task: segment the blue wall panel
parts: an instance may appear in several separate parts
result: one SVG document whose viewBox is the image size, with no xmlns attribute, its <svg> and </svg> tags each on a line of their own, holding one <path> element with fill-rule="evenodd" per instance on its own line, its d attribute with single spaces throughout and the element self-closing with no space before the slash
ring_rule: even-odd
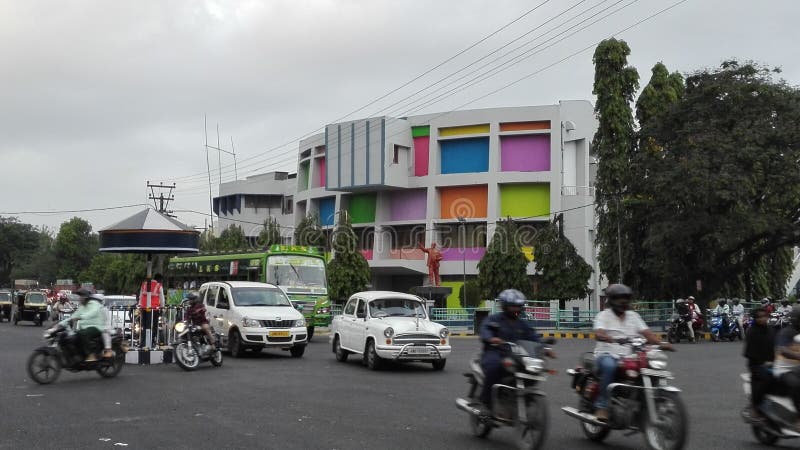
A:
<svg viewBox="0 0 800 450">
<path fill-rule="evenodd" d="M 489 148 L 489 137 L 482 137 L 480 138 L 474 138 L 440 141 L 441 153 L 441 174 L 463 173 L 484 172 L 488 172 Z"/>
<path fill-rule="evenodd" d="M 329 226 L 334 225 L 334 221 L 335 205 L 336 197 L 327 197 L 319 200 L 319 214 L 320 222 L 322 226 Z"/>
</svg>

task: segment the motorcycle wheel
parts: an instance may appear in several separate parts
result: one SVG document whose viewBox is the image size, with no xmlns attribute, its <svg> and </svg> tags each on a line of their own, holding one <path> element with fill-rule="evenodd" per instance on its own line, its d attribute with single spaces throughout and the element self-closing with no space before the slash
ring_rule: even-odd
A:
<svg viewBox="0 0 800 450">
<path fill-rule="evenodd" d="M 713 332 L 712 331 L 711 336 L 713 342 L 718 342 L 720 339 L 719 333 Z"/>
<path fill-rule="evenodd" d="M 473 435 L 479 438 L 486 438 L 490 433 L 493 427 L 488 423 L 477 416 L 469 413 L 470 428 Z"/>
<path fill-rule="evenodd" d="M 675 338 L 674 333 L 671 329 L 667 334 L 667 340 L 670 344 L 675 343 Z"/>
<path fill-rule="evenodd" d="M 659 423 L 652 423 L 648 417 L 644 418 L 643 431 L 647 448 L 651 450 L 679 450 L 684 447 L 688 432 L 687 415 L 685 407 L 679 396 L 670 393 L 656 394 L 654 400 L 656 409 L 656 413 Z"/>
<path fill-rule="evenodd" d="M 112 378 L 118 375 L 122 368 L 125 362 L 124 352 L 121 351 L 121 348 L 117 348 L 113 357 L 110 364 L 104 364 L 97 368 L 96 370 L 99 375 L 104 378 Z"/>
<path fill-rule="evenodd" d="M 758 442 L 767 445 L 772 445 L 776 444 L 779 438 L 773 434 L 767 432 L 760 426 L 756 426 L 752 426 L 752 431 L 755 437 Z"/>
<path fill-rule="evenodd" d="M 222 366 L 223 362 L 223 357 L 222 352 L 220 349 L 216 349 L 213 353 L 210 359 L 211 364 L 216 367 Z"/>
<path fill-rule="evenodd" d="M 176 362 L 180 368 L 186 371 L 193 371 L 200 365 L 200 358 L 195 348 L 187 342 L 180 342 L 175 349 L 175 358 Z"/>
<path fill-rule="evenodd" d="M 27 370 L 28 374 L 33 380 L 39 384 L 49 384 L 54 382 L 58 377 L 62 368 L 61 363 L 57 355 L 52 354 L 45 349 L 37 349 L 30 356 L 27 363 Z"/>
<path fill-rule="evenodd" d="M 519 448 L 523 450 L 537 450 L 542 448 L 546 439 L 549 425 L 548 410 L 548 406 L 545 397 L 533 397 L 528 400 L 526 410 L 526 414 L 528 419 L 528 423 L 519 425 Z"/>
<path fill-rule="evenodd" d="M 594 442 L 602 442 L 607 437 L 611 430 L 608 426 L 599 426 L 595 425 L 585 422 L 581 422 L 581 427 L 586 437 L 590 440 Z"/>
</svg>

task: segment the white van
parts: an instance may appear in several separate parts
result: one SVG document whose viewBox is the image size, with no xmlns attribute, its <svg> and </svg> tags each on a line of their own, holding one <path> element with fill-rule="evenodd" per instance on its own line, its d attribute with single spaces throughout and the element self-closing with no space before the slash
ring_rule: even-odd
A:
<svg viewBox="0 0 800 450">
<path fill-rule="evenodd" d="M 199 288 L 199 295 L 206 307 L 209 322 L 217 334 L 221 335 L 222 345 L 235 357 L 241 357 L 246 349 L 258 352 L 265 348 L 278 348 L 289 351 L 293 357 L 301 357 L 304 353 L 307 342 L 307 330 L 303 315 L 297 311 L 283 291 L 274 285 L 263 283 L 239 281 L 206 282 Z"/>
</svg>

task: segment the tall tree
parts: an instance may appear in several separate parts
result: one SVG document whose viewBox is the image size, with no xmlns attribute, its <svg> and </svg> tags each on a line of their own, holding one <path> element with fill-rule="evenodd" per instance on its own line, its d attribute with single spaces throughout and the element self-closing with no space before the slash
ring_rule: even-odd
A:
<svg viewBox="0 0 800 450">
<path fill-rule="evenodd" d="M 534 242 L 534 258 L 537 272 L 535 279 L 538 285 L 538 289 L 533 298 L 540 300 L 559 300 L 560 309 L 565 309 L 566 300 L 585 298 L 589 293 L 588 281 L 592 273 L 592 267 L 584 261 L 570 241 L 563 234 L 558 228 L 555 220 L 537 232 Z"/>
<path fill-rule="evenodd" d="M 138 290 L 139 284 L 146 274 L 146 262 L 143 255 L 98 253 L 93 259 L 89 267 L 80 274 L 80 280 L 93 282 L 96 288 L 104 290 L 106 294 L 129 294 L 134 293 Z"/>
<path fill-rule="evenodd" d="M 530 298 L 532 291 L 531 281 L 527 274 L 528 261 L 521 249 L 521 245 L 517 241 L 517 225 L 510 219 L 510 218 L 498 221 L 494 234 L 485 254 L 478 263 L 478 274 L 477 281 L 482 297 L 486 299 L 494 299 L 503 290 L 511 288 L 519 290 Z"/>
<path fill-rule="evenodd" d="M 329 294 L 332 300 L 342 302 L 357 292 L 365 290 L 370 283 L 371 277 L 369 266 L 367 261 L 357 248 L 357 237 L 346 214 L 342 214 L 340 221 L 333 235 L 333 242 L 334 258 L 328 265 L 327 275 L 328 275 Z"/>
<path fill-rule="evenodd" d="M 59 258 L 56 256 L 54 248 L 54 237 L 51 231 L 45 227 L 38 231 L 38 245 L 36 249 L 28 254 L 24 259 L 12 272 L 11 278 L 16 279 L 38 279 L 42 284 L 47 285 L 54 283 L 57 279 L 59 267 Z"/>
<path fill-rule="evenodd" d="M 215 252 L 220 250 L 219 238 L 216 237 L 212 230 L 206 230 L 201 233 L 199 241 L 199 248 L 201 252 L 206 253 Z"/>
<path fill-rule="evenodd" d="M 745 285 L 761 278 L 751 271 L 761 264 L 785 266 L 785 253 L 788 247 L 800 244 L 800 133 L 800 91 L 781 80 L 775 80 L 775 70 L 752 64 L 727 61 L 720 68 L 696 72 L 687 78 L 684 99 L 656 120 L 648 122 L 641 132 L 652 137 L 660 149 L 659 170 L 649 173 L 645 194 L 659 207 L 650 208 L 646 219 L 649 225 L 645 246 L 649 255 L 645 268 L 660 279 L 663 294 L 675 296 L 691 292 L 699 280 L 705 295 L 711 297 L 731 288 L 731 284 Z M 766 285 L 785 285 L 786 271 L 764 268 L 785 279 L 768 281 Z"/>
<path fill-rule="evenodd" d="M 314 213 L 303 218 L 295 229 L 294 236 L 294 241 L 296 245 L 320 247 L 327 247 L 327 240 L 320 225 L 319 216 Z"/>
<path fill-rule="evenodd" d="M 635 68 L 628 66 L 627 58 L 630 53 L 630 47 L 623 41 L 612 38 L 601 42 L 596 49 L 593 58 L 595 72 L 593 93 L 596 97 L 595 110 L 599 123 L 598 129 L 592 143 L 592 147 L 599 159 L 595 184 L 596 188 L 596 209 L 599 221 L 597 239 L 599 247 L 600 270 L 611 279 L 618 279 L 621 269 L 618 261 L 630 259 L 631 250 L 624 238 L 619 242 L 617 225 L 627 219 L 622 204 L 624 196 L 628 193 L 630 161 L 630 155 L 634 142 L 634 123 L 631 105 L 638 86 L 639 77 Z M 622 255 L 618 252 L 621 245 Z"/>
<path fill-rule="evenodd" d="M 54 250 L 60 266 L 58 272 L 59 277 L 70 278 L 78 280 L 78 275 L 90 265 L 98 250 L 99 242 L 97 234 L 93 233 L 91 225 L 84 219 L 75 217 L 61 224 L 54 243 Z"/>
<path fill-rule="evenodd" d="M 15 268 L 29 258 L 30 254 L 36 250 L 39 244 L 39 233 L 32 225 L 19 222 L 17 218 L 13 217 L 0 217 L 0 286 L 7 286 L 11 285 L 12 281 L 10 277 Z"/>
<path fill-rule="evenodd" d="M 274 244 L 278 244 L 282 243 L 280 226 L 278 223 L 276 218 L 270 216 L 265 221 L 262 229 L 257 239 L 257 246 L 261 248 L 267 248 Z"/>
<path fill-rule="evenodd" d="M 233 224 L 224 229 L 217 240 L 217 250 L 225 251 L 246 250 L 249 246 L 248 240 L 242 228 L 235 224 Z"/>
</svg>

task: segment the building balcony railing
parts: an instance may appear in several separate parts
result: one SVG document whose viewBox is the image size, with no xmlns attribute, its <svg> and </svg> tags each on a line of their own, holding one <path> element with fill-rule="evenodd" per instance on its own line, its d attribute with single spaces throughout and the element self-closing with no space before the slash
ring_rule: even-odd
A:
<svg viewBox="0 0 800 450">
<path fill-rule="evenodd" d="M 561 192 L 562 196 L 595 196 L 595 186 L 561 186 Z"/>
</svg>

